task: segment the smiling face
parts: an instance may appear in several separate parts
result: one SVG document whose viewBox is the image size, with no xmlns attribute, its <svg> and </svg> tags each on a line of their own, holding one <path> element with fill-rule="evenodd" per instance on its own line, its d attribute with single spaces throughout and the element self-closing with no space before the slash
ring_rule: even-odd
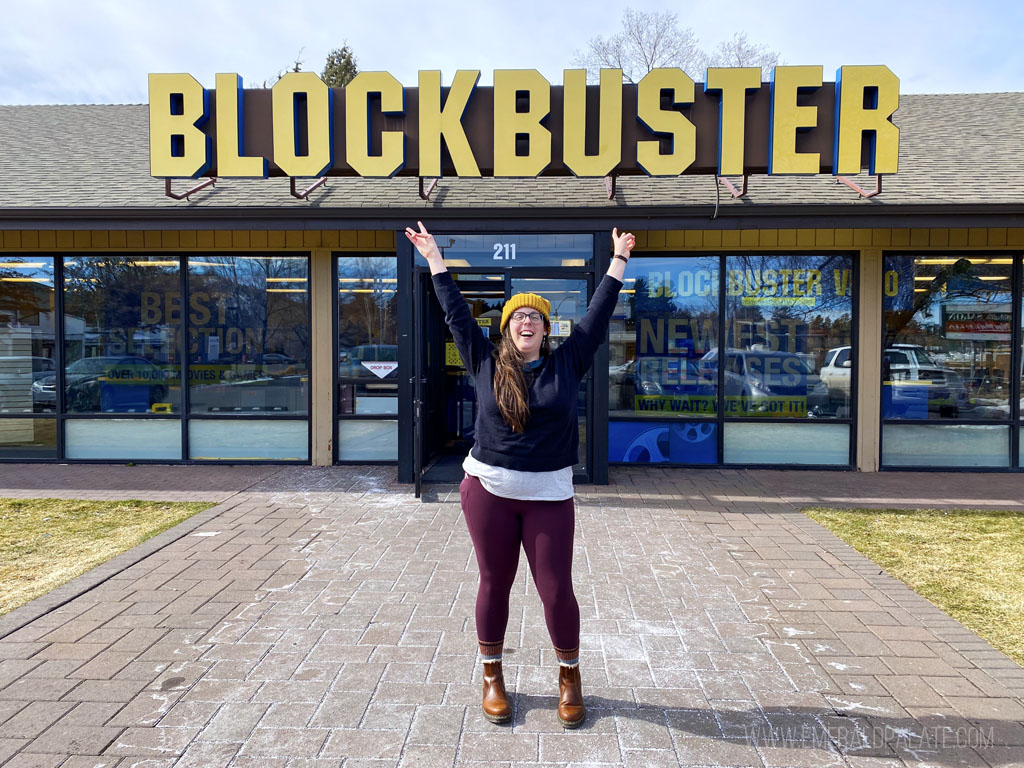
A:
<svg viewBox="0 0 1024 768">
<path fill-rule="evenodd" d="M 547 325 L 542 315 L 536 311 L 527 307 L 520 311 L 513 314 L 507 325 L 507 331 L 515 345 L 527 362 L 537 360 L 540 356 L 541 345 L 547 332 Z M 523 320 L 518 320 L 517 316 L 524 316 Z"/>
</svg>

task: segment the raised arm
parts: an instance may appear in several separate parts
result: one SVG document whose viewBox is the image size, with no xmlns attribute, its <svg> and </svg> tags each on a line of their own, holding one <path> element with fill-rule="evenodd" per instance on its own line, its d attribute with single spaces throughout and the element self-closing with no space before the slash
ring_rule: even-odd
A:
<svg viewBox="0 0 1024 768">
<path fill-rule="evenodd" d="M 449 274 L 434 239 L 421 222 L 417 222 L 419 229 L 418 233 L 410 227 L 406 227 L 406 236 L 428 263 L 433 279 L 436 294 L 445 312 L 445 321 L 451 331 L 457 347 L 468 370 L 474 375 L 479 371 L 481 361 L 492 352 L 493 346 L 473 317 L 463 296 Z"/>
<path fill-rule="evenodd" d="M 631 233 L 625 233 L 619 234 L 617 228 L 613 228 L 612 233 L 613 257 L 610 262 L 609 267 L 606 273 L 616 279 L 621 283 L 623 280 L 625 266 L 635 245 L 635 236 Z"/>
</svg>

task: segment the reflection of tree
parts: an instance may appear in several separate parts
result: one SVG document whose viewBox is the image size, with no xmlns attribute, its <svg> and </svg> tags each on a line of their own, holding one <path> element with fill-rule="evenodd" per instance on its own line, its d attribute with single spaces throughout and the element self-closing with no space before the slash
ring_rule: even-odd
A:
<svg viewBox="0 0 1024 768">
<path fill-rule="evenodd" d="M 1009 288 L 1012 271 L 1010 265 L 990 265 L 987 258 L 958 258 L 951 264 L 936 265 L 911 255 L 886 258 L 886 271 L 895 272 L 900 282 L 909 285 L 909 289 L 896 291 L 885 299 L 884 343 L 887 348 L 897 343 L 917 345 L 939 355 L 935 360 L 945 368 L 955 369 L 976 387 L 975 391 L 1006 405 L 1007 394 L 1001 384 L 1010 374 L 1009 333 L 1004 340 L 973 338 L 948 338 L 942 308 L 952 304 L 973 306 L 982 311 L 994 304 L 1010 305 L 1013 293 Z"/>
<path fill-rule="evenodd" d="M 0 348 L 0 357 L 6 354 L 19 355 L 25 353 L 37 356 L 52 356 L 54 352 L 53 321 L 54 299 L 54 287 L 49 279 L 52 273 L 46 275 L 28 267 L 24 269 L 0 268 L 0 340 L 5 342 Z M 8 256 L 6 262 L 25 263 Z M 27 339 L 32 348 L 27 349 L 22 346 Z M 21 331 L 12 331 L 7 328 L 21 328 Z M 44 322 L 44 318 L 49 318 L 49 323 Z"/>
<path fill-rule="evenodd" d="M 75 356 L 85 356 L 89 353 L 101 355 L 133 353 L 136 331 L 141 330 L 147 333 L 163 328 L 174 328 L 178 325 L 169 315 L 168 296 L 178 294 L 180 290 L 177 264 L 154 263 L 146 259 L 118 256 L 78 256 L 65 262 L 64 277 L 65 315 L 84 319 L 85 332 L 95 334 L 94 349 L 85 349 L 85 339 L 81 340 L 83 346 Z M 161 311 L 153 313 L 153 322 L 147 322 L 142 306 L 143 293 L 158 295 Z M 163 351 L 171 361 L 176 357 L 175 344 Z"/>
<path fill-rule="evenodd" d="M 397 344 L 397 269 L 394 257 L 356 257 L 339 259 L 338 266 L 339 288 L 339 343 L 341 347 L 352 347 L 364 344 Z"/>
<path fill-rule="evenodd" d="M 980 303 L 989 303 L 994 291 L 963 287 L 974 282 L 968 279 L 976 276 L 978 272 L 969 259 L 960 257 L 954 264 L 941 266 L 929 282 L 915 281 L 917 269 L 912 270 L 913 301 L 904 307 L 893 301 L 887 301 L 888 306 L 885 313 L 884 344 L 889 346 L 898 340 L 904 343 L 924 343 L 909 340 L 910 328 L 916 318 L 926 318 L 944 302 L 953 299 L 967 299 Z M 960 286 L 949 291 L 949 284 L 952 279 L 955 287 L 959 282 Z M 903 261 L 914 257 L 894 257 Z"/>
<path fill-rule="evenodd" d="M 851 257 L 845 254 L 802 255 L 798 254 L 751 254 L 727 257 L 727 287 L 725 304 L 727 321 L 727 346 L 775 345 L 795 352 L 810 353 L 822 359 L 826 349 L 851 343 L 853 263 Z M 814 299 L 802 304 L 796 294 L 795 275 L 799 272 L 806 276 L 809 270 L 816 270 L 820 281 L 820 289 L 804 285 L 805 297 Z M 740 295 L 729 295 L 729 279 L 741 281 Z M 771 286 L 764 276 L 770 271 L 776 273 L 777 285 Z M 735 336 L 740 329 L 744 331 L 742 341 Z M 783 299 L 777 304 L 771 303 L 774 298 Z M 788 290 L 782 287 L 788 278 Z"/>
<path fill-rule="evenodd" d="M 190 267 L 190 291 L 193 303 L 203 300 L 197 293 L 205 293 L 210 313 L 209 331 L 216 325 L 224 329 L 237 329 L 242 337 L 242 350 L 227 350 L 227 340 L 220 352 L 235 356 L 243 353 L 252 363 L 252 356 L 271 352 L 287 354 L 304 362 L 308 359 L 309 330 L 308 313 L 308 272 L 306 259 L 281 257 L 202 256 L 196 259 L 212 266 Z M 193 342 L 201 338 L 198 327 L 190 327 Z"/>
<path fill-rule="evenodd" d="M 675 291 L 657 287 L 652 291 L 647 278 L 637 277 L 634 283 L 634 292 L 629 301 L 631 319 L 627 324 L 627 330 L 636 331 L 636 324 L 643 318 L 651 322 L 678 320 L 688 321 L 685 327 L 686 338 L 690 343 L 690 354 L 700 356 L 716 343 L 718 318 L 717 293 L 711 293 L 707 296 L 688 296 L 666 295 Z M 717 266 L 710 270 L 717 275 Z M 673 352 L 680 353 L 682 349 L 676 348 Z M 706 267 L 703 262 L 698 266 Z"/>
<path fill-rule="evenodd" d="M 54 289 L 50 286 L 35 282 L 19 282 L 27 276 L 26 270 L 0 268 L 0 278 L 4 278 L 2 295 L 0 295 L 0 309 L 5 315 L 10 315 L 13 322 L 36 324 L 30 322 L 31 318 L 50 310 L 50 295 Z"/>
</svg>

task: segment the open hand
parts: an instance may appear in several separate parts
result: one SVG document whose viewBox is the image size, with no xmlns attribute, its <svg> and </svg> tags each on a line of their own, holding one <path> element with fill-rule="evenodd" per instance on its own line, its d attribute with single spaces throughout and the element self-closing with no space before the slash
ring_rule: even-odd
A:
<svg viewBox="0 0 1024 768">
<path fill-rule="evenodd" d="M 434 238 L 427 230 L 421 221 L 417 222 L 419 228 L 418 232 L 410 227 L 406 228 L 405 233 L 407 237 L 421 255 L 429 262 L 442 259 L 441 255 Z"/>
</svg>

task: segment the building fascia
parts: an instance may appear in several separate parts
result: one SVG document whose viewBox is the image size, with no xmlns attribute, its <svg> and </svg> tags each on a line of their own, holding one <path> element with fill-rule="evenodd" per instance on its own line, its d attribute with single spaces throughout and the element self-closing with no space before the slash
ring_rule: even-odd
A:
<svg viewBox="0 0 1024 768">
<path fill-rule="evenodd" d="M 446 227 L 472 230 L 495 229 L 482 223 L 514 221 L 517 231 L 565 231 L 605 229 L 612 221 L 621 228 L 641 229 L 660 228 L 745 229 L 807 227 L 984 227 L 1017 226 L 1024 224 L 1024 203 L 879 206 L 867 203 L 850 207 L 797 205 L 771 206 L 744 205 L 719 208 L 716 216 L 714 206 L 648 206 L 593 208 L 354 208 L 267 208 L 263 207 L 159 209 L 61 208 L 0 209 L 0 229 L 35 229 L 58 230 L 87 229 L 163 230 L 204 229 L 232 230 L 359 229 L 395 229 L 419 219 L 444 220 Z"/>
</svg>

